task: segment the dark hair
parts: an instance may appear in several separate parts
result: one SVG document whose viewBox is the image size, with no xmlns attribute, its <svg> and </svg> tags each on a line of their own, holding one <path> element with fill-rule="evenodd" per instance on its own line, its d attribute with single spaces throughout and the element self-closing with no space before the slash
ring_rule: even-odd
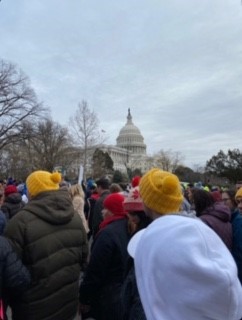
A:
<svg viewBox="0 0 242 320">
<path fill-rule="evenodd" d="M 107 190 L 105 189 L 109 189 L 110 185 L 110 183 L 109 179 L 105 178 L 100 178 L 100 179 L 96 181 L 96 184 L 98 187 L 102 187 L 100 188 Z"/>
<path fill-rule="evenodd" d="M 139 223 L 137 225 L 137 230 L 136 228 L 135 233 L 142 229 L 146 228 L 152 221 L 152 219 L 146 215 L 144 211 L 129 211 L 128 214 L 132 215 L 136 215 L 139 219 Z"/>
<path fill-rule="evenodd" d="M 214 205 L 214 200 L 211 194 L 208 192 L 204 190 L 198 189 L 193 189 L 192 192 L 193 198 L 193 202 L 195 207 L 196 215 L 199 217 L 205 209 Z"/>
<path fill-rule="evenodd" d="M 237 206 L 237 204 L 235 200 L 235 196 L 236 192 L 232 190 L 225 190 L 220 194 L 225 193 L 227 193 L 232 203 L 234 208 L 238 207 Z"/>
<path fill-rule="evenodd" d="M 142 229 L 147 227 L 152 221 L 152 219 L 146 215 L 144 211 L 140 212 L 137 212 L 138 215 L 140 219 L 140 221 L 138 225 L 137 231 L 138 231 Z"/>
<path fill-rule="evenodd" d="M 112 183 L 110 186 L 110 188 L 109 188 L 111 193 L 117 193 L 123 191 L 120 185 L 116 183 Z"/>
<path fill-rule="evenodd" d="M 189 183 L 188 182 L 187 187 L 192 188 L 194 187 L 194 184 L 193 183 Z"/>
<path fill-rule="evenodd" d="M 128 186 L 128 184 L 126 183 L 121 183 L 123 182 L 119 183 L 119 184 L 123 191 L 126 191 Z"/>
</svg>

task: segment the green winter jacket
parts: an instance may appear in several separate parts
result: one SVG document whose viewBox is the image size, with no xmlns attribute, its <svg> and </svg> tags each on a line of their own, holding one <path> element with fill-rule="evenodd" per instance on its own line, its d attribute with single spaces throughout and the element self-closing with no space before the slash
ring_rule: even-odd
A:
<svg viewBox="0 0 242 320">
<path fill-rule="evenodd" d="M 86 262 L 88 251 L 86 234 L 80 217 L 74 210 L 68 191 L 62 190 L 43 192 L 35 197 L 19 212 L 9 221 L 5 231 L 5 236 L 9 238 L 23 262 L 27 266 L 30 271 L 32 279 L 31 287 L 24 293 L 18 301 L 14 301 L 11 306 L 13 311 L 13 320 L 73 320 L 77 311 L 78 305 L 78 282 L 81 268 Z"/>
</svg>

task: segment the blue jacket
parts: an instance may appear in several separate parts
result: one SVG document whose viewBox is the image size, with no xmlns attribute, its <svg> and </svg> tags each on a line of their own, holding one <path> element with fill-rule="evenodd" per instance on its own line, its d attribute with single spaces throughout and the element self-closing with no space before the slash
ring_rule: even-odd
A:
<svg viewBox="0 0 242 320">
<path fill-rule="evenodd" d="M 233 239 L 232 254 L 234 258 L 237 265 L 238 271 L 238 276 L 240 280 L 241 284 L 242 282 L 242 215 L 238 213 L 232 221 Z"/>
</svg>

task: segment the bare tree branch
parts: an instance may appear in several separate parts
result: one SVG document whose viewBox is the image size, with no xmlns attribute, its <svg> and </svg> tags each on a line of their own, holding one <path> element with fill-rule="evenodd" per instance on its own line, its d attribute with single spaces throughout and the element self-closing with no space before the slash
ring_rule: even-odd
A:
<svg viewBox="0 0 242 320">
<path fill-rule="evenodd" d="M 178 166 L 182 164 L 183 158 L 183 156 L 179 153 L 181 152 L 175 152 L 171 150 L 161 150 L 155 155 L 154 156 L 154 165 L 162 169 L 163 170 L 173 172 L 177 169 Z"/>
<path fill-rule="evenodd" d="M 83 100 L 81 104 L 80 102 L 76 111 L 73 117 L 70 118 L 70 124 L 72 135 L 73 140 L 75 144 L 79 146 L 82 151 L 83 156 L 82 160 L 84 171 L 84 176 L 85 178 L 86 171 L 87 161 L 89 153 L 89 150 L 95 146 L 104 142 L 105 138 L 100 132 L 99 127 L 99 122 L 97 116 L 95 112 L 90 110 L 86 101 Z"/>
<path fill-rule="evenodd" d="M 20 132 L 22 132 L 23 124 L 24 120 L 34 121 L 44 115 L 47 110 L 37 100 L 34 90 L 30 86 L 28 78 L 24 75 L 22 71 L 17 69 L 15 65 L 2 60 L 0 62 L 0 150 L 4 148 L 7 145 L 17 141 L 19 139 L 21 139 Z"/>
</svg>

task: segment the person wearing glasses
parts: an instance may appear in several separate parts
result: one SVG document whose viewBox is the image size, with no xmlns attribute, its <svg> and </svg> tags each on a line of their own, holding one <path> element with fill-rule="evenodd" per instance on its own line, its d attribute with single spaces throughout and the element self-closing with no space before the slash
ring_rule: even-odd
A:
<svg viewBox="0 0 242 320">
<path fill-rule="evenodd" d="M 226 190 L 221 193 L 221 197 L 223 204 L 230 208 L 231 214 L 231 221 L 233 221 L 235 217 L 239 214 L 239 209 L 238 211 L 237 204 L 235 198 L 235 191 L 231 190 Z"/>
<path fill-rule="evenodd" d="M 238 271 L 238 276 L 240 280 L 240 281 L 242 285 L 242 187 L 236 191 L 235 200 L 237 205 L 238 213 L 232 221 L 233 245 L 232 248 L 232 254 L 234 258 L 237 265 Z"/>
</svg>

